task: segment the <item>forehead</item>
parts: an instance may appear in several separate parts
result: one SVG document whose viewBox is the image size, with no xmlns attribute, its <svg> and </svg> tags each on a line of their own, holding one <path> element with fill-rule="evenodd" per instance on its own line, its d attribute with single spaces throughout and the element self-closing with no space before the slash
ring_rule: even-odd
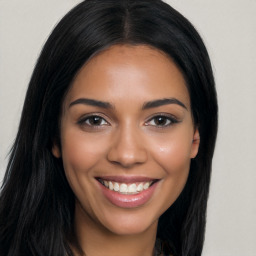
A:
<svg viewBox="0 0 256 256">
<path fill-rule="evenodd" d="M 106 99 L 110 101 L 122 100 L 126 99 L 133 100 L 134 104 L 138 100 L 153 100 L 157 98 L 175 97 L 183 101 L 186 106 L 190 109 L 190 99 L 184 78 L 179 69 L 173 61 L 161 51 L 151 47 L 143 45 L 132 46 L 130 45 L 115 45 L 99 53 L 90 59 L 81 69 L 75 78 L 67 95 L 66 100 L 71 101 L 79 97 L 94 98 L 106 101 Z"/>
</svg>

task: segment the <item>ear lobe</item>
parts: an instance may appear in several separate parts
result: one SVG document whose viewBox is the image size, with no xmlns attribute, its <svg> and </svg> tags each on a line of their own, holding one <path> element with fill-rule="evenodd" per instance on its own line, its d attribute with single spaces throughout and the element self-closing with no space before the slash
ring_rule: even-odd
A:
<svg viewBox="0 0 256 256">
<path fill-rule="evenodd" d="M 55 143 L 57 142 L 54 142 L 52 148 L 52 153 L 56 158 L 60 158 L 61 156 L 61 152 L 59 146 Z"/>
<path fill-rule="evenodd" d="M 198 128 L 196 128 L 194 133 L 193 138 L 191 150 L 191 154 L 190 156 L 191 158 L 195 158 L 197 155 L 199 149 L 200 141 L 200 136 Z"/>
</svg>

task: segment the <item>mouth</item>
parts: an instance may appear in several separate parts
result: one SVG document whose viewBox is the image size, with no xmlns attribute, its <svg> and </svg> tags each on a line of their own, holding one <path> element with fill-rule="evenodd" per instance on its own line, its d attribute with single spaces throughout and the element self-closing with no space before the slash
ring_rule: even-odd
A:
<svg viewBox="0 0 256 256">
<path fill-rule="evenodd" d="M 95 177 L 103 196 L 113 205 L 123 208 L 135 208 L 140 207 L 149 202 L 150 202 L 158 186 L 160 179 L 155 179 L 146 177 L 134 176 L 104 176 L 99 177 Z"/>
<path fill-rule="evenodd" d="M 148 179 L 139 181 L 138 180 L 123 182 L 125 181 L 117 181 L 114 177 L 113 179 L 109 178 L 96 178 L 103 186 L 112 191 L 120 194 L 127 195 L 135 195 L 147 190 L 154 184 L 159 180 L 155 179 L 149 180 Z"/>
</svg>

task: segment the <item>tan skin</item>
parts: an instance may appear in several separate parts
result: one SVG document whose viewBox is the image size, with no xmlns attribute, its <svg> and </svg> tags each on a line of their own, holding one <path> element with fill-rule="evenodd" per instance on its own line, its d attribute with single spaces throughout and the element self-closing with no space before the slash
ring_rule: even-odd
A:
<svg viewBox="0 0 256 256">
<path fill-rule="evenodd" d="M 183 76 L 177 67 L 164 53 L 147 46 L 115 45 L 95 56 L 84 65 L 75 78 L 64 100 L 61 121 L 61 148 L 54 144 L 52 151 L 55 157 L 62 158 L 66 177 L 76 197 L 75 220 L 75 231 L 82 249 L 88 256 L 116 255 L 135 256 L 153 256 L 158 220 L 162 213 L 172 205 L 183 189 L 188 176 L 191 158 L 196 157 L 199 145 L 199 133 L 193 123 L 190 104 L 190 99 Z M 147 202 L 137 207 L 120 207 L 110 202 L 104 195 L 100 187 L 102 186 L 96 178 L 108 175 L 122 177 L 148 177 L 157 180 L 153 194 Z M 96 105 L 77 99 L 91 99 L 105 103 Z M 157 100 L 159 104 L 148 104 Z M 172 99 L 166 102 L 162 99 Z"/>
</svg>

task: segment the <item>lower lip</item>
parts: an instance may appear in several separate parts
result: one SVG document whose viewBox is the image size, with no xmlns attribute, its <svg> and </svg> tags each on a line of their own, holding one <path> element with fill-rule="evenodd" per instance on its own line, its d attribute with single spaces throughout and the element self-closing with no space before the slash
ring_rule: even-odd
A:
<svg viewBox="0 0 256 256">
<path fill-rule="evenodd" d="M 152 197 L 158 182 L 156 182 L 151 186 L 147 189 L 142 191 L 137 194 L 128 195 L 126 194 L 121 194 L 117 192 L 110 190 L 100 183 L 99 184 L 104 195 L 113 205 L 123 208 L 133 208 L 141 206 L 148 202 L 151 198 Z"/>
</svg>

